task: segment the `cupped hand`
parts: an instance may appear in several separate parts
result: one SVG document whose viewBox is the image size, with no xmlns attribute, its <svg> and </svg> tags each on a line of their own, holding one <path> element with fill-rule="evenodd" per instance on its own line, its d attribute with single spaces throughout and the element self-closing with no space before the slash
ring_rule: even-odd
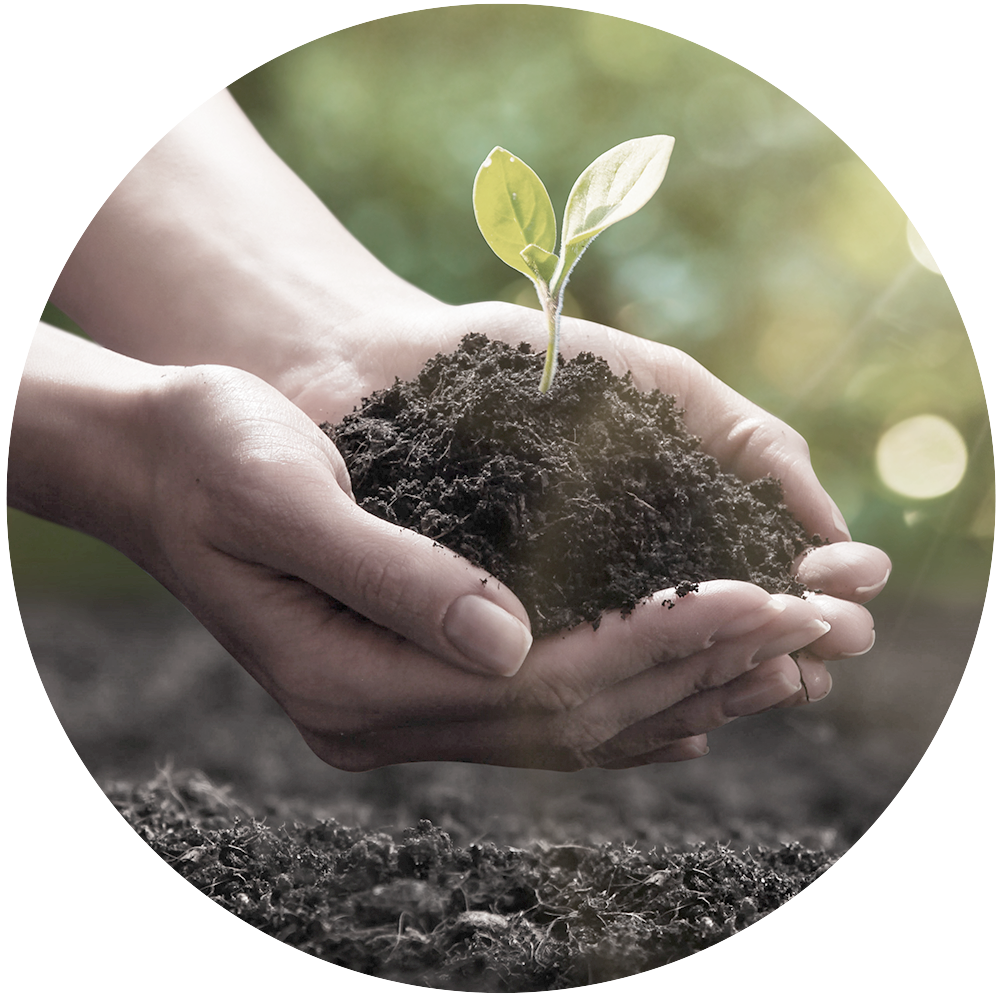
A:
<svg viewBox="0 0 1000 1000">
<path fill-rule="evenodd" d="M 617 374 L 630 372 L 640 390 L 658 389 L 675 397 L 685 413 L 685 423 L 725 470 L 748 480 L 770 475 L 781 479 L 786 503 L 808 530 L 831 543 L 801 556 L 794 570 L 809 592 L 807 598 L 833 627 L 798 658 L 805 689 L 791 700 L 818 700 L 829 692 L 832 682 L 822 662 L 860 655 L 874 643 L 873 619 L 861 605 L 880 593 L 892 569 L 887 554 L 872 546 L 852 541 L 844 519 L 812 470 L 807 443 L 794 429 L 735 392 L 682 351 L 583 320 L 563 319 L 561 349 L 567 358 L 586 350 L 605 358 Z M 478 332 L 513 343 L 528 341 L 539 351 L 545 350 L 545 329 L 538 312 L 506 303 L 490 302 L 454 307 L 428 300 L 406 301 L 405 308 L 372 316 L 363 313 L 337 327 L 336 338 L 318 342 L 316 364 L 302 368 L 283 389 L 313 420 L 336 422 L 366 394 L 390 384 L 394 377 L 412 378 L 432 355 L 453 350 L 467 332 Z"/>
<path fill-rule="evenodd" d="M 353 502 L 344 465 L 335 447 L 307 415 L 269 385 L 246 373 L 217 365 L 169 370 L 138 427 L 149 476 L 146 523 L 153 533 L 130 553 L 175 593 L 280 704 L 321 758 L 343 769 L 363 769 L 400 761 L 443 759 L 562 769 L 623 766 L 701 756 L 707 731 L 734 718 L 804 697 L 799 669 L 787 654 L 834 632 L 811 602 L 769 595 L 751 584 L 729 581 L 709 582 L 690 595 L 657 594 L 626 617 L 607 614 L 597 630 L 588 625 L 531 643 L 523 608 L 503 585 L 431 540 L 368 515 Z"/>
</svg>

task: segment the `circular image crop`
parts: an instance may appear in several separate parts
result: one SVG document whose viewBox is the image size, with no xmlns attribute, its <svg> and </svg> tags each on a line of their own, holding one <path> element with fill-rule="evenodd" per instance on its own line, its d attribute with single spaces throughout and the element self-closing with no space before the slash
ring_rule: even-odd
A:
<svg viewBox="0 0 1000 1000">
<path fill-rule="evenodd" d="M 910 776 L 944 718 L 971 652 L 986 594 L 994 525 L 994 468 L 985 396 L 968 335 L 935 260 L 892 196 L 848 146 L 794 100 L 750 72 L 697 44 L 633 22 L 573 9 L 505 4 L 433 8 L 372 21 L 317 39 L 258 67 L 178 126 L 129 175 L 85 233 L 53 291 L 22 382 L 11 445 L 10 558 L 25 632 L 47 692 L 76 751 L 127 822 L 184 878 L 245 923 L 320 960 L 398 983 L 471 992 L 543 991 L 609 982 L 686 958 L 753 925 L 813 883 L 865 834 Z M 52 446 L 52 427 L 73 423 L 81 440 Z M 557 330 L 564 361 L 543 377 Z"/>
</svg>

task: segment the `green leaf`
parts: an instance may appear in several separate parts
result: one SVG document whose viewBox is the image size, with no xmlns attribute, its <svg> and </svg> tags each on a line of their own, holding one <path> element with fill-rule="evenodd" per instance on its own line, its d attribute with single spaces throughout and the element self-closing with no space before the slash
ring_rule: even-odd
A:
<svg viewBox="0 0 1000 1000">
<path fill-rule="evenodd" d="M 553 277 L 559 259 L 557 255 L 535 244 L 531 244 L 525 247 L 520 254 L 523 261 L 527 264 L 532 276 L 548 285 Z"/>
<path fill-rule="evenodd" d="M 570 192 L 563 223 L 562 249 L 564 256 L 575 245 L 588 242 L 606 228 L 638 211 L 654 194 L 663 180 L 674 144 L 673 136 L 657 135 L 627 141 L 604 153 L 582 172 Z"/>
<path fill-rule="evenodd" d="M 537 276 L 522 256 L 522 252 L 533 245 L 544 253 L 551 254 L 555 247 L 557 232 L 554 211 L 545 187 L 535 173 L 520 159 L 498 146 L 493 149 L 478 171 L 474 184 L 473 197 L 476 220 L 488 246 L 509 266 L 533 279 Z M 533 261 L 540 259 L 532 256 Z"/>
</svg>

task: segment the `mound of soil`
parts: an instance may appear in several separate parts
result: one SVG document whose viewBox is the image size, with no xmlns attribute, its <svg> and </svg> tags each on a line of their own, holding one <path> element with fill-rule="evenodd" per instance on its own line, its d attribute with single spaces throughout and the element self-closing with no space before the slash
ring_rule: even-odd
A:
<svg viewBox="0 0 1000 1000">
<path fill-rule="evenodd" d="M 558 989 L 608 981 L 662 966 L 727 938 L 780 906 L 831 866 L 836 857 L 795 844 L 736 852 L 727 847 L 703 845 L 676 853 L 657 848 L 644 853 L 621 843 L 598 846 L 536 844 L 532 849 L 501 848 L 489 843 L 457 846 L 447 833 L 426 820 L 395 835 L 346 827 L 329 818 L 276 829 L 258 820 L 202 775 L 161 773 L 152 783 L 111 786 L 107 792 L 123 816 L 158 855 L 209 897 L 259 930 L 317 957 L 346 968 L 413 985 L 480 992 L 516 992 Z"/>
<path fill-rule="evenodd" d="M 640 394 L 628 376 L 616 377 L 605 361 L 587 352 L 562 363 L 552 389 L 543 395 L 537 388 L 543 361 L 526 343 L 517 347 L 469 333 L 454 353 L 433 357 L 414 381 L 399 381 L 367 398 L 337 426 L 321 425 L 343 453 L 359 505 L 383 519 L 421 532 L 484 568 L 508 586 L 523 602 L 537 636 L 589 621 L 597 628 L 603 611 L 618 610 L 625 614 L 657 590 L 675 586 L 680 597 L 711 578 L 750 581 L 773 593 L 803 593 L 789 570 L 794 557 L 822 540 L 809 535 L 782 502 L 781 482 L 769 477 L 746 483 L 723 471 L 685 428 L 675 400 L 657 391 Z"/>
</svg>

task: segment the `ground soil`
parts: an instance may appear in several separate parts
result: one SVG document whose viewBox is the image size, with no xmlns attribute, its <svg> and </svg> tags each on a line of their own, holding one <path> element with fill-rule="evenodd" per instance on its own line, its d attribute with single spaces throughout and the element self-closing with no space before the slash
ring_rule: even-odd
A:
<svg viewBox="0 0 1000 1000">
<path fill-rule="evenodd" d="M 519 595 L 539 636 L 587 621 L 597 626 L 604 611 L 627 611 L 658 590 L 675 586 L 680 597 L 711 578 L 754 582 L 772 593 L 802 593 L 789 568 L 795 556 L 822 539 L 809 535 L 783 504 L 780 482 L 770 477 L 747 483 L 724 472 L 685 428 L 675 400 L 659 392 L 639 393 L 628 376 L 616 377 L 604 360 L 587 353 L 562 363 L 552 389 L 543 395 L 537 388 L 543 359 L 526 344 L 515 347 L 470 333 L 454 353 L 433 358 L 416 378 L 373 394 L 337 426 L 321 425 L 343 453 L 359 505 L 381 518 L 421 532 L 490 572 Z"/>
<path fill-rule="evenodd" d="M 659 967 L 723 940 L 777 908 L 830 867 L 835 857 L 797 844 L 737 851 L 722 845 L 701 845 L 682 851 L 641 851 L 630 845 L 537 844 L 526 850 L 487 843 L 456 844 L 448 833 L 425 819 L 393 836 L 324 820 L 276 828 L 258 820 L 202 775 L 164 772 L 140 786 L 112 785 L 107 792 L 121 813 L 158 855 L 209 897 L 253 926 L 314 956 L 349 969 L 413 985 L 481 992 L 547 991 L 604 982 Z"/>
</svg>

